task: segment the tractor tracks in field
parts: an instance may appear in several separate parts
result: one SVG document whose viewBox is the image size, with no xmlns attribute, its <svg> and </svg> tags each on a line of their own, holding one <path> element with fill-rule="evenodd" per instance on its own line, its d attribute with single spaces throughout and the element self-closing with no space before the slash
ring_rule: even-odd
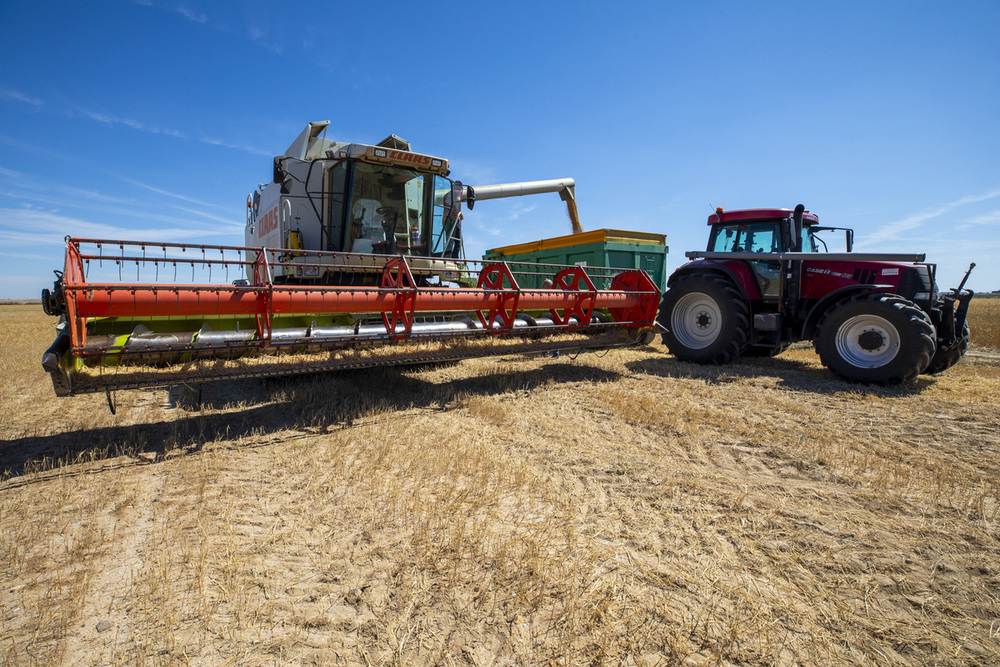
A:
<svg viewBox="0 0 1000 667">
<path fill-rule="evenodd" d="M 1000 366 L 1000 351 L 988 349 L 971 349 L 966 352 L 961 363 L 965 363 L 980 366 Z"/>
</svg>

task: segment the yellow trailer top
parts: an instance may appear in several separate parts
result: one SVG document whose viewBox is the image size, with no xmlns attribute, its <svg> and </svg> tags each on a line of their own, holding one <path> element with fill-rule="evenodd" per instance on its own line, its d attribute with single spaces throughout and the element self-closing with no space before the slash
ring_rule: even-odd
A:
<svg viewBox="0 0 1000 667">
<path fill-rule="evenodd" d="M 500 255 L 509 256 L 567 247 L 584 245 L 594 243 L 622 243 L 663 246 L 666 242 L 666 235 L 653 233 L 607 229 L 601 229 L 578 234 L 574 234 L 496 248 L 486 251 L 487 255 L 496 256 Z"/>
</svg>

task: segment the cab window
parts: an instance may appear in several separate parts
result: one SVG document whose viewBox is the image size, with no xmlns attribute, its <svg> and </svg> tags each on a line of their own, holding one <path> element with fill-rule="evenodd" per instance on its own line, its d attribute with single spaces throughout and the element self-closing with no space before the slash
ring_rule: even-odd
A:
<svg viewBox="0 0 1000 667">
<path fill-rule="evenodd" d="M 461 218 L 460 214 L 461 186 L 438 174 L 435 178 L 433 209 L 433 219 L 431 239 L 431 256 L 457 257 L 461 243 Z"/>
<path fill-rule="evenodd" d="M 802 231 L 802 252 L 819 252 L 819 248 L 816 239 L 813 235 L 811 227 L 804 225 Z"/>
<path fill-rule="evenodd" d="M 779 228 L 776 223 L 752 223 L 748 224 L 730 225 L 716 227 L 712 244 L 708 251 L 723 252 L 743 252 L 766 253 L 778 252 L 781 248 Z"/>
<path fill-rule="evenodd" d="M 420 231 L 423 227 L 423 204 L 425 193 L 425 182 L 428 176 L 410 169 L 356 162 L 351 189 L 351 204 L 346 247 L 349 251 L 366 253 L 391 251 L 409 254 L 420 254 Z M 392 235 L 395 240 L 394 246 L 389 242 Z"/>
</svg>

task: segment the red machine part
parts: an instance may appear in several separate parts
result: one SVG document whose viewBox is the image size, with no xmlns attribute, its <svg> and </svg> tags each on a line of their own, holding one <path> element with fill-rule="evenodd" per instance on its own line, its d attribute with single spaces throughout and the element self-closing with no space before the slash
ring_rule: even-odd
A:
<svg viewBox="0 0 1000 667">
<path fill-rule="evenodd" d="M 391 340 L 400 340 L 411 332 L 414 316 L 416 285 L 411 271 L 403 257 L 399 256 L 388 261 L 383 270 L 381 285 L 382 289 L 394 290 L 394 296 L 393 305 L 391 313 L 382 312 L 382 319 Z M 404 334 L 397 333 L 401 321 L 404 327 Z"/>
<path fill-rule="evenodd" d="M 268 250 L 252 248 L 166 244 L 173 248 L 203 252 L 222 249 L 255 255 L 254 260 L 158 259 L 125 256 L 123 247 L 146 245 L 126 242 L 68 239 L 63 284 L 73 353 L 84 356 L 100 353 L 100 346 L 87 347 L 86 323 L 89 318 L 196 318 L 210 316 L 247 316 L 256 319 L 257 339 L 246 344 L 265 347 L 271 339 L 271 323 L 275 316 L 307 313 L 381 315 L 388 340 L 404 338 L 410 333 L 416 313 L 476 313 L 487 332 L 502 333 L 511 330 L 519 312 L 549 312 L 558 327 L 567 331 L 590 324 L 594 309 L 607 309 L 621 326 L 631 329 L 653 326 L 660 292 L 643 271 L 625 271 L 615 275 L 610 289 L 598 290 L 583 267 L 567 267 L 555 275 L 551 289 L 521 289 L 507 263 L 487 264 L 479 273 L 477 287 L 418 286 L 406 256 L 393 257 L 384 264 L 380 287 L 273 284 Z M 195 265 L 225 264 L 251 268 L 254 284 L 164 284 L 113 282 L 86 282 L 86 267 L 93 261 L 107 262 L 112 259 L 121 265 L 156 262 L 176 268 L 177 262 Z M 80 243 L 116 244 L 123 249 L 120 257 L 80 254 Z"/>
<path fill-rule="evenodd" d="M 507 331 L 513 327 L 521 291 L 507 263 L 500 262 L 485 267 L 480 274 L 477 284 L 479 289 L 493 292 L 496 300 L 495 305 L 491 305 L 486 315 L 481 309 L 476 311 L 479 319 L 485 329 L 491 332 Z M 499 317 L 500 323 L 496 323 Z"/>
<path fill-rule="evenodd" d="M 659 290 L 647 273 L 640 271 L 631 271 L 618 274 L 614 277 L 610 289 L 614 291 L 628 292 L 637 296 L 637 300 L 634 306 L 621 308 L 611 308 L 610 312 L 617 322 L 621 322 L 626 328 L 633 329 L 645 326 L 639 323 L 655 320 L 659 307 Z"/>
<path fill-rule="evenodd" d="M 597 291 L 593 283 L 581 266 L 575 266 L 560 271 L 553 280 L 553 288 L 562 290 L 571 296 L 572 301 L 570 306 L 563 309 L 561 313 L 554 309 L 550 309 L 550 313 L 557 324 L 567 327 L 575 316 L 578 325 L 585 325 L 590 323 L 593 310 L 595 306 Z M 585 289 L 581 289 L 581 282 Z"/>
<path fill-rule="evenodd" d="M 265 346 L 270 342 L 271 332 L 271 317 L 273 312 L 272 295 L 270 290 L 257 291 L 256 300 L 255 318 L 257 331 L 257 338 Z M 270 275 L 266 253 L 261 249 L 253 266 L 255 284 L 265 284 L 270 282 Z"/>
</svg>

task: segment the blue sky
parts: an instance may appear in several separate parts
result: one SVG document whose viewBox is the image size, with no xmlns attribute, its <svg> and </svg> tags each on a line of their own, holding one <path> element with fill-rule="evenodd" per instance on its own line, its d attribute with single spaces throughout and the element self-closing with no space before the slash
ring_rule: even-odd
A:
<svg viewBox="0 0 1000 667">
<path fill-rule="evenodd" d="M 327 137 L 373 144 L 392 132 L 411 141 L 415 150 L 451 159 L 452 177 L 474 185 L 573 177 L 585 229 L 612 228 L 667 233 L 670 270 L 684 262 L 683 252 L 705 248 L 707 216 L 716 208 L 792 207 L 801 202 L 826 224 L 854 227 L 859 251 L 925 252 L 938 265 L 940 286 L 954 287 L 971 261 L 979 263 L 968 285 L 981 292 L 1000 289 L 1000 7 L 997 2 L 444 2 L 178 2 L 165 0 L 66 2 L 0 2 L 0 298 L 36 298 L 62 264 L 65 235 L 159 241 L 242 244 L 246 195 L 271 174 L 271 156 L 282 153 L 309 120 L 331 120 Z M 570 233 L 570 225 L 557 195 L 480 202 L 466 217 L 466 251 L 475 258 L 488 248 Z"/>
</svg>

